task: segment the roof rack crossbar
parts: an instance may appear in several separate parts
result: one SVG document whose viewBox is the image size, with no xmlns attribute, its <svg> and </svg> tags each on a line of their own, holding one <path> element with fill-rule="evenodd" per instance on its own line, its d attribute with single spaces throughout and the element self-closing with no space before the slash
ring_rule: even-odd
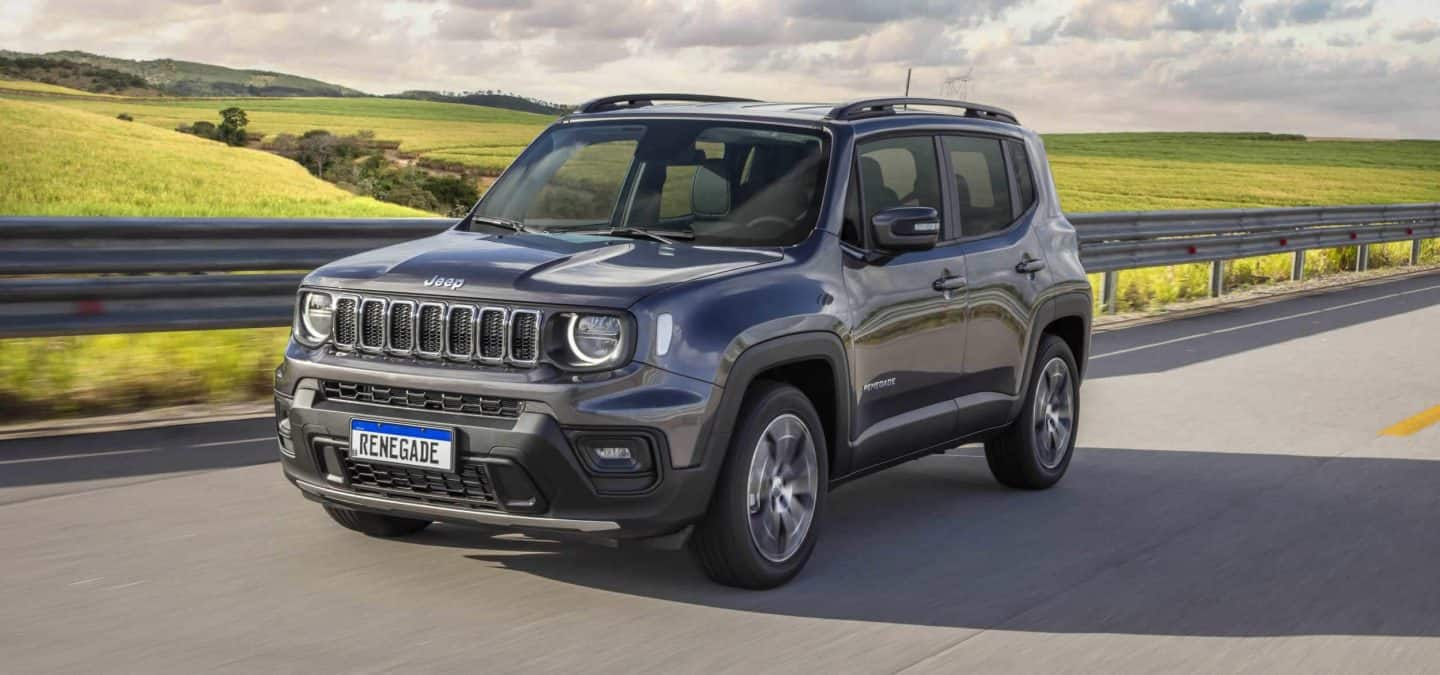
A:
<svg viewBox="0 0 1440 675">
<path fill-rule="evenodd" d="M 595 99 L 582 104 L 575 112 L 582 114 L 601 112 L 629 108 L 645 107 L 659 101 L 706 102 L 759 102 L 755 99 L 701 94 L 669 93 L 641 93 L 609 96 Z"/>
<path fill-rule="evenodd" d="M 842 104 L 831 110 L 827 117 L 836 120 L 851 120 L 869 117 L 894 114 L 896 105 L 914 105 L 959 108 L 964 109 L 964 116 L 973 118 L 993 120 L 1018 125 L 1018 120 L 1014 114 L 1004 109 L 968 102 L 955 100 L 911 97 L 891 97 L 885 98 L 863 99 Z"/>
</svg>

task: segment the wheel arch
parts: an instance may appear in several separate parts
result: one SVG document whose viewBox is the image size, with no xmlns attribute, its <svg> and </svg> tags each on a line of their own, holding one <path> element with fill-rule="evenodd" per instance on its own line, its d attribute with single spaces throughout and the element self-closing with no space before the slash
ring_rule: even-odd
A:
<svg viewBox="0 0 1440 675">
<path fill-rule="evenodd" d="M 1053 335 L 1065 341 L 1072 351 L 1082 381 L 1089 355 L 1091 338 L 1090 333 L 1093 300 L 1089 292 L 1069 291 L 1044 300 L 1036 311 L 1025 359 L 1021 388 L 1013 402 L 1009 417 L 1012 421 L 1017 417 L 1024 402 L 1035 360 L 1041 342 L 1046 335 Z"/>
<path fill-rule="evenodd" d="M 783 382 L 797 387 L 810 399 L 821 419 L 832 476 L 844 474 L 838 470 L 848 466 L 849 452 L 850 406 L 849 365 L 843 343 L 837 335 L 828 332 L 814 331 L 778 337 L 755 344 L 741 353 L 727 370 L 720 402 L 701 437 L 706 439 L 701 460 L 705 464 L 717 458 L 716 466 L 722 465 L 730 443 L 732 431 L 738 423 L 744 401 L 755 383 L 764 380 Z"/>
</svg>

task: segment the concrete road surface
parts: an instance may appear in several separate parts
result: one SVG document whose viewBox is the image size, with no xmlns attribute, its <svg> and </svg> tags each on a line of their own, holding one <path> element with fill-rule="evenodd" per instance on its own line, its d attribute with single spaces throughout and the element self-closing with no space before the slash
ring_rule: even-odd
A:
<svg viewBox="0 0 1440 675">
<path fill-rule="evenodd" d="M 36 672 L 873 672 L 1440 671 L 1440 425 L 1399 437 L 1379 432 L 1440 403 L 1440 275 L 1429 275 L 1098 335 L 1084 397 L 1080 447 L 1067 479 L 1049 492 L 1021 493 L 996 486 L 974 447 L 928 458 L 838 489 L 821 543 L 808 569 L 790 586 L 770 592 L 741 592 L 709 584 L 684 554 L 622 551 L 440 525 L 405 541 L 373 540 L 339 528 L 281 479 L 265 420 L 0 443 L 0 672 Z"/>
</svg>

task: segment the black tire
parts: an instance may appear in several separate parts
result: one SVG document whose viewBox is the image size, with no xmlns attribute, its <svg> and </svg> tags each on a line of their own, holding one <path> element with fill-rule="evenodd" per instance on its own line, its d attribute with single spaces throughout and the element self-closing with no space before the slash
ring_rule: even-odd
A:
<svg viewBox="0 0 1440 675">
<path fill-rule="evenodd" d="M 324 510 L 335 522 L 347 528 L 370 536 L 385 538 L 399 537 L 416 533 L 429 526 L 432 521 L 378 514 L 329 505 L 323 505 Z"/>
<path fill-rule="evenodd" d="M 998 482 L 1013 488 L 1035 490 L 1049 488 L 1058 482 L 1065 474 L 1073 454 L 1080 416 L 1079 375 L 1074 357 L 1067 343 L 1053 335 L 1044 335 L 1040 344 L 1027 386 L 1021 413 L 1008 429 L 985 443 L 986 460 L 992 473 Z M 1035 398 L 1040 389 L 1039 382 L 1048 364 L 1057 359 L 1067 368 L 1072 405 L 1071 424 L 1067 440 L 1063 444 L 1063 452 L 1059 453 L 1059 462 L 1054 461 L 1054 454 L 1044 452 L 1045 441 L 1039 439 Z M 1048 456 L 1050 461 L 1041 461 Z"/>
<path fill-rule="evenodd" d="M 772 382 L 758 382 L 748 394 L 708 511 L 690 541 L 691 549 L 709 578 L 721 584 L 748 589 L 767 589 L 782 585 L 798 574 L 812 555 L 822 521 L 828 488 L 828 457 L 824 429 L 812 403 L 801 391 L 790 385 Z M 751 509 L 746 495 L 752 460 L 757 453 L 761 436 L 769 425 L 792 414 L 804 424 L 814 450 L 814 469 L 817 477 L 809 522 L 797 550 L 777 563 L 761 553 L 751 534 Z"/>
</svg>

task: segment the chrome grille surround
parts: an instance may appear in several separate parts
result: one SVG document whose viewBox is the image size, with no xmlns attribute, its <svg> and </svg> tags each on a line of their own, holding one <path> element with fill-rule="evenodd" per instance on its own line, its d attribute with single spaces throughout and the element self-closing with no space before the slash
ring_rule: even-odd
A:
<svg viewBox="0 0 1440 675">
<path fill-rule="evenodd" d="M 516 310 L 511 313 L 509 329 L 506 333 L 509 340 L 508 356 L 511 362 L 522 365 L 534 365 L 538 360 L 540 350 L 539 346 L 540 312 L 533 310 Z"/>
<path fill-rule="evenodd" d="M 335 345 L 343 349 L 353 349 L 357 345 L 359 329 L 358 315 L 359 297 L 354 295 L 338 295 L 335 301 L 334 328 L 332 340 Z"/>
<path fill-rule="evenodd" d="M 330 343 L 339 351 L 414 357 L 425 359 L 476 363 L 484 365 L 530 367 L 537 364 L 543 349 L 540 334 L 544 316 L 539 310 L 403 299 L 372 295 L 338 295 L 336 307 L 336 329 Z"/>
<path fill-rule="evenodd" d="M 426 302 L 420 304 L 417 314 L 417 340 L 416 353 L 423 358 L 438 359 L 443 357 L 444 351 L 445 337 L 447 330 L 445 305 L 438 303 Z"/>
<path fill-rule="evenodd" d="M 508 353 L 508 334 L 509 310 L 499 307 L 484 307 L 480 311 L 477 323 L 477 333 L 476 356 L 481 363 L 492 364 L 499 364 L 504 362 Z"/>
<path fill-rule="evenodd" d="M 390 302 L 387 317 L 387 351 L 392 354 L 405 355 L 413 353 L 415 349 L 417 320 L 416 316 L 416 303 L 408 300 L 397 300 Z"/>
<path fill-rule="evenodd" d="M 365 297 L 359 304 L 358 335 L 358 346 L 362 351 L 377 353 L 384 351 L 387 343 L 388 327 L 387 299 L 375 297 Z"/>
<path fill-rule="evenodd" d="M 449 360 L 466 361 L 473 359 L 476 342 L 476 308 L 470 305 L 457 304 L 449 306 L 445 316 L 445 355 Z"/>
</svg>

